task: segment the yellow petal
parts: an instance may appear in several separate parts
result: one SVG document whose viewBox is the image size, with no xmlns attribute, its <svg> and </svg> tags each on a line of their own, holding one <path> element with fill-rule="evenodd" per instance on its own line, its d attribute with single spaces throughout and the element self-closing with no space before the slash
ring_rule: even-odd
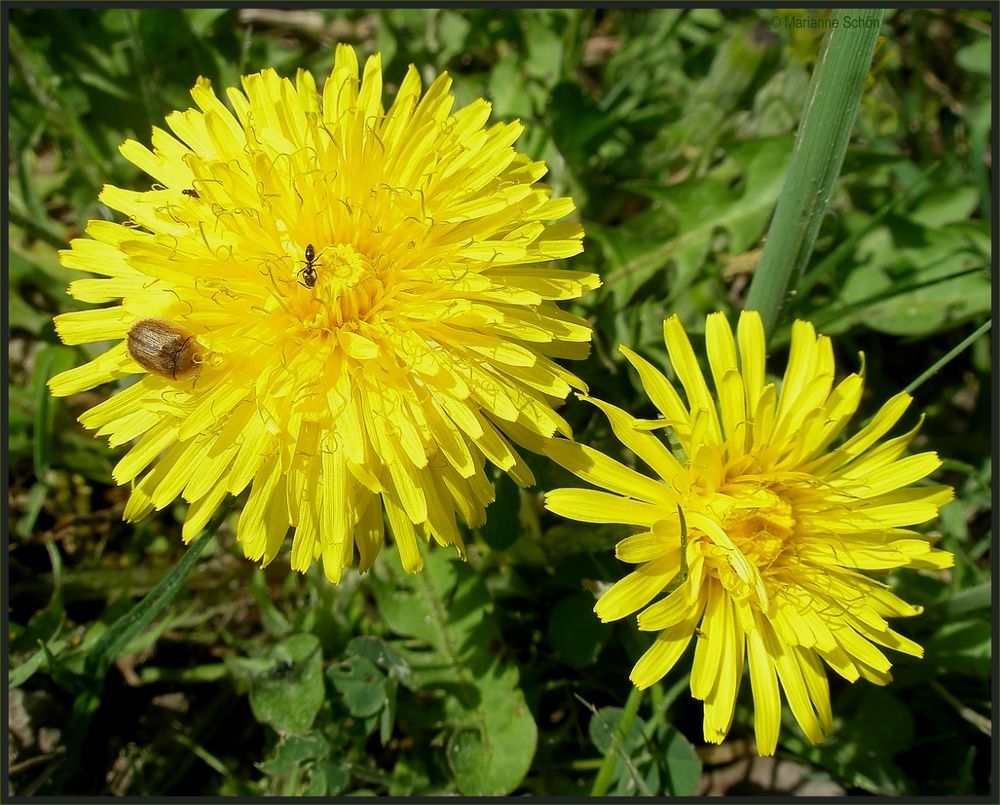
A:
<svg viewBox="0 0 1000 805">
<path fill-rule="evenodd" d="M 617 582 L 598 601 L 594 611 L 603 622 L 616 620 L 631 614 L 644 606 L 661 591 L 676 573 L 676 567 L 668 558 L 661 558 L 643 565 Z"/>
<path fill-rule="evenodd" d="M 545 454 L 562 466 L 582 479 L 613 492 L 657 505 L 672 506 L 677 496 L 670 488 L 639 473 L 587 446 L 556 438 L 545 447 Z"/>
<path fill-rule="evenodd" d="M 715 405 L 689 340 L 678 316 L 675 315 L 665 320 L 663 327 L 665 341 L 672 365 L 686 393 L 689 405 L 692 411 L 697 410 L 705 412 L 706 417 L 707 437 L 715 444 L 721 443 L 721 434 Z"/>
<path fill-rule="evenodd" d="M 774 754 L 780 729 L 781 715 L 781 702 L 776 671 L 773 663 L 766 649 L 760 631 L 754 628 L 747 635 L 747 648 L 754 707 L 754 726 L 757 752 L 765 757 Z"/>
<path fill-rule="evenodd" d="M 666 508 L 595 490 L 577 489 L 556 489 L 545 494 L 545 505 L 550 511 L 565 517 L 583 522 L 596 523 L 619 523 L 650 527 L 656 520 L 671 516 Z"/>
<path fill-rule="evenodd" d="M 695 626 L 702 613 L 704 605 L 702 600 L 699 605 L 690 610 L 690 616 L 672 628 L 666 629 L 659 634 L 653 644 L 640 658 L 632 670 L 630 679 L 639 689 L 645 689 L 656 683 L 671 670 L 684 652 L 694 632 Z"/>
</svg>

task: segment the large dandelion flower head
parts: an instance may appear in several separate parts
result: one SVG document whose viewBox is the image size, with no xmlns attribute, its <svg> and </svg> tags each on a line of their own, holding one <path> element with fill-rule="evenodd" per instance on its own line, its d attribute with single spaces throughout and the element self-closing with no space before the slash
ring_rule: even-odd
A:
<svg viewBox="0 0 1000 805">
<path fill-rule="evenodd" d="M 735 337 L 722 313 L 707 317 L 706 342 L 714 398 L 677 316 L 664 322 L 666 348 L 687 402 L 658 370 L 637 354 L 622 346 L 662 419 L 639 420 L 613 405 L 591 399 L 608 417 L 616 437 L 660 477 L 655 480 L 589 447 L 553 440 L 546 453 L 584 479 L 609 491 L 562 489 L 548 493 L 546 504 L 555 513 L 585 522 L 629 524 L 639 531 L 617 544 L 616 556 L 639 567 L 611 586 L 594 609 L 605 622 L 638 612 L 638 628 L 659 633 L 632 671 L 630 680 L 643 689 L 667 675 L 696 635 L 690 686 L 693 697 L 704 701 L 704 738 L 719 743 L 730 729 L 744 666 L 749 665 L 758 752 L 772 755 L 779 735 L 782 689 L 792 713 L 809 740 L 817 744 L 833 727 L 825 664 L 850 682 L 862 678 L 881 685 L 890 681 L 890 664 L 882 646 L 920 657 L 921 647 L 892 629 L 885 618 L 919 614 L 873 575 L 897 567 L 937 569 L 952 565 L 953 555 L 933 547 L 930 538 L 905 527 L 931 520 L 953 494 L 948 486 L 914 485 L 941 465 L 934 452 L 902 456 L 918 430 L 883 440 L 911 402 L 908 394 L 896 394 L 859 432 L 831 448 L 860 404 L 864 377 L 855 373 L 836 383 L 832 344 L 805 322 L 794 323 L 788 366 L 779 385 L 767 381 L 763 325 L 755 311 L 741 314 Z M 660 426 L 672 431 L 684 455 L 679 460 L 654 433 Z"/>
<path fill-rule="evenodd" d="M 421 568 L 418 538 L 463 548 L 456 513 L 468 526 L 480 525 L 493 494 L 487 461 L 527 486 L 534 478 L 512 442 L 535 449 L 552 434 L 571 432 L 553 408 L 582 383 L 552 358 L 584 358 L 589 348 L 589 324 L 556 306 L 599 285 L 598 277 L 548 265 L 581 251 L 582 228 L 576 223 L 552 223 L 573 211 L 573 203 L 538 182 L 547 169 L 512 148 L 523 127 L 517 122 L 486 125 L 492 107 L 482 99 L 454 111 L 449 77 L 443 73 L 422 93 L 418 71 L 411 65 L 389 109 L 383 107 L 380 56 L 369 57 L 361 76 L 354 50 L 340 45 L 332 72 L 320 91 L 305 70 L 292 82 L 269 70 L 243 77 L 241 90 L 227 89 L 229 109 L 202 78 L 192 90 L 196 108 L 167 116 L 168 131 L 153 128 L 151 150 L 132 140 L 120 152 L 158 182 L 143 193 L 105 186 L 100 201 L 128 217 L 124 224 L 95 220 L 62 256 L 63 265 L 99 276 L 72 282 L 69 293 L 82 301 L 112 305 L 56 317 L 57 332 L 66 344 L 113 340 L 119 343 L 95 359 L 52 379 L 53 394 L 67 395 L 132 374 L 137 381 L 80 417 L 114 446 L 139 439 L 113 470 L 117 482 L 134 484 L 124 517 L 132 521 L 181 497 L 190 503 L 182 533 L 190 540 L 228 495 L 251 489 L 236 532 L 248 558 L 268 562 L 294 527 L 291 564 L 301 571 L 320 558 L 327 576 L 336 582 L 357 553 L 362 571 L 371 565 L 383 541 L 383 510 L 407 571 Z"/>
</svg>

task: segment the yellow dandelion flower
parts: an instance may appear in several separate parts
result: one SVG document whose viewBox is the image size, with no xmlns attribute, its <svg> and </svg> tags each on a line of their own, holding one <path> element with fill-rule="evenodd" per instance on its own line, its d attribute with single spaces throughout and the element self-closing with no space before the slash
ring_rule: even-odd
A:
<svg viewBox="0 0 1000 805">
<path fill-rule="evenodd" d="M 495 494 L 484 469 L 488 460 L 524 486 L 534 478 L 511 442 L 534 449 L 554 433 L 571 434 L 554 407 L 582 382 L 552 359 L 586 357 L 591 331 L 586 321 L 556 306 L 600 285 L 596 275 L 549 267 L 548 262 L 580 253 L 583 230 L 577 223 L 552 223 L 574 210 L 571 198 L 555 198 L 539 181 L 547 167 L 513 150 L 523 127 L 518 121 L 487 126 L 491 105 L 480 99 L 454 112 L 448 74 L 441 74 L 422 95 L 418 71 L 411 65 L 389 109 L 383 109 L 380 55 L 369 57 L 362 75 L 353 49 L 339 45 L 332 73 L 319 92 L 310 73 L 300 70 L 294 83 L 269 70 L 242 77 L 242 90 L 227 89 L 228 109 L 202 78 L 191 91 L 198 108 L 170 114 L 165 120 L 173 135 L 154 127 L 151 149 L 129 140 L 119 150 L 159 183 L 143 193 L 105 186 L 100 201 L 128 217 L 126 224 L 95 220 L 61 257 L 63 265 L 100 276 L 72 282 L 69 291 L 77 299 L 111 306 L 59 315 L 55 326 L 64 343 L 119 342 L 90 362 L 52 378 L 53 395 L 70 394 L 135 373 L 138 381 L 82 415 L 81 422 L 116 445 L 139 439 L 113 470 L 117 483 L 134 483 L 124 517 L 132 522 L 180 497 L 189 502 L 183 537 L 196 535 L 226 496 L 251 488 L 237 528 L 244 551 L 251 560 L 271 561 L 293 526 L 291 565 L 301 571 L 320 558 L 328 578 L 336 582 L 357 553 L 361 571 L 370 567 L 383 541 L 383 509 L 407 571 L 421 569 L 418 538 L 464 549 L 455 515 L 474 528 Z"/>
<path fill-rule="evenodd" d="M 686 406 L 672 384 L 644 358 L 622 347 L 663 419 L 638 420 L 613 405 L 590 398 L 608 417 L 616 437 L 660 477 L 656 481 L 588 447 L 558 439 L 545 448 L 548 455 L 586 481 L 610 491 L 559 489 L 546 495 L 549 510 L 582 522 L 628 524 L 639 531 L 617 544 L 616 557 L 639 567 L 612 586 L 594 608 L 605 623 L 638 612 L 639 629 L 660 632 L 651 648 L 638 660 L 629 677 L 640 688 L 649 687 L 668 673 L 697 634 L 690 686 L 694 698 L 704 701 L 704 738 L 718 744 L 729 731 L 745 663 L 749 665 L 758 752 L 775 752 L 781 715 L 780 687 L 806 737 L 816 744 L 833 728 L 828 683 L 822 661 L 851 683 L 860 677 L 881 685 L 890 681 L 890 662 L 879 646 L 921 657 L 920 646 L 891 629 L 885 617 L 918 615 L 922 608 L 905 603 L 885 584 L 867 575 L 898 567 L 937 569 L 952 565 L 953 555 L 933 547 L 929 537 L 903 527 L 927 521 L 953 496 L 949 486 L 913 485 L 941 465 L 936 453 L 902 456 L 918 429 L 877 444 L 906 410 L 911 398 L 903 392 L 890 399 L 867 425 L 834 449 L 828 449 L 860 405 L 863 375 L 852 374 L 834 386 L 835 369 L 831 341 L 800 320 L 794 324 L 789 362 L 780 387 L 766 381 L 764 331 L 757 312 L 742 313 L 735 337 L 722 313 L 709 315 L 706 326 L 707 353 L 718 402 L 714 400 L 678 317 L 665 321 L 664 336 L 670 359 L 687 399 Z M 687 455 L 680 461 L 650 430 L 669 427 Z"/>
</svg>

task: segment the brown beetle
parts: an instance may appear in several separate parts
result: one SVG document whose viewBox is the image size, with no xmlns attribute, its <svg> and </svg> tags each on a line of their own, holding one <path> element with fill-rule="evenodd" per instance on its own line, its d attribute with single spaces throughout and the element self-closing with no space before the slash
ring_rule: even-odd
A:
<svg viewBox="0 0 1000 805">
<path fill-rule="evenodd" d="M 190 375 L 198 370 L 204 359 L 205 350 L 190 331 L 172 322 L 161 319 L 143 319 L 136 322 L 130 329 L 127 335 L 127 349 L 134 360 L 150 372 L 173 379 Z"/>
</svg>

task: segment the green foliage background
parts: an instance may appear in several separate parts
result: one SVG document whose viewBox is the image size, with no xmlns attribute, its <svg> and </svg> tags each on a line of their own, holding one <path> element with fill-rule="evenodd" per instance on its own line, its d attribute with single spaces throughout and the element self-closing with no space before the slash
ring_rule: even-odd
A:
<svg viewBox="0 0 1000 805">
<path fill-rule="evenodd" d="M 947 574 L 902 573 L 894 580 L 904 598 L 925 605 L 926 614 L 896 627 L 926 646 L 923 662 L 895 655 L 895 682 L 887 688 L 831 680 L 838 730 L 822 747 L 809 747 L 788 718 L 772 783 L 739 762 L 752 755 L 752 703 L 745 685 L 730 737 L 720 750 L 701 740 L 701 705 L 688 697 L 685 661 L 646 697 L 628 736 L 615 736 L 632 664 L 651 640 L 628 622 L 601 626 L 592 613 L 594 584 L 624 575 L 611 549 L 622 530 L 567 524 L 541 510 L 541 491 L 580 482 L 532 456 L 539 486 L 521 493 L 504 478 L 466 566 L 446 551 L 430 551 L 426 572 L 407 578 L 389 549 L 372 572 L 331 587 L 318 572 L 292 574 L 283 555 L 264 571 L 243 560 L 228 525 L 207 546 L 166 612 L 111 653 L 100 635 L 179 562 L 181 505 L 131 527 L 120 522 L 127 491 L 114 485 L 109 471 L 121 453 L 83 431 L 74 418 L 105 396 L 106 389 L 52 401 L 44 381 L 99 350 L 59 345 L 50 317 L 81 306 L 64 293 L 70 274 L 55 255 L 91 219 L 111 216 L 95 199 L 103 182 L 140 190 L 150 182 L 116 152 L 127 136 L 143 141 L 168 112 L 190 106 L 187 90 L 201 74 L 221 89 L 264 67 L 327 75 L 338 40 L 382 55 L 389 90 L 413 61 L 427 78 L 447 68 L 460 104 L 487 96 L 498 119 L 520 118 L 528 126 L 518 148 L 547 160 L 555 192 L 574 196 L 589 237 L 575 268 L 600 272 L 605 285 L 576 306 L 596 327 L 592 358 L 574 366 L 595 395 L 647 417 L 653 411 L 616 349 L 623 343 L 664 364 L 661 323 L 675 312 L 696 332 L 708 311 L 740 308 L 783 180 L 821 32 L 795 23 L 826 18 L 820 10 L 502 10 L 273 11 L 140 9 L 10 11 L 9 161 L 9 691 L 12 791 L 19 794 L 240 795 L 267 794 L 587 794 L 605 755 L 617 764 L 610 793 L 783 793 L 816 791 L 903 795 L 982 795 L 990 788 L 990 339 L 982 336 L 915 391 L 915 410 L 927 413 L 918 445 L 948 458 L 939 476 L 958 492 L 936 525 L 957 563 Z M 810 265 L 773 339 L 772 369 L 782 367 L 790 320 L 804 317 L 832 336 L 842 373 L 867 363 L 866 417 L 990 318 L 990 19 L 987 11 L 921 9 L 888 11 L 849 151 Z M 578 438 L 630 461 L 590 406 L 571 399 L 564 410 Z"/>
</svg>

